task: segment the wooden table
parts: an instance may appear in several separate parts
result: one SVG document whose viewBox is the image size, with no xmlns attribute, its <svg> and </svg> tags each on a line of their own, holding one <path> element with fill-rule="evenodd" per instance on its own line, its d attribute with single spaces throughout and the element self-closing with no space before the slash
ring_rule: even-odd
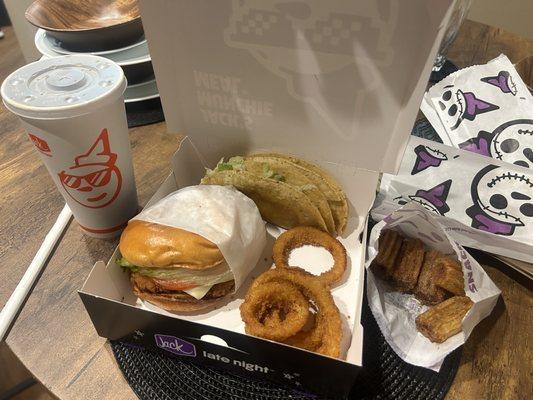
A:
<svg viewBox="0 0 533 400">
<path fill-rule="evenodd" d="M 135 397 L 122 376 L 106 341 L 97 336 L 77 293 L 95 261 L 108 259 L 117 241 L 100 241 L 84 236 L 76 225 L 72 222 L 12 330 L 7 342 L 9 346 L 30 371 L 54 394 L 61 399 L 128 399 Z M 0 108 L 0 277 L 0 308 L 5 303 L 62 207 L 63 201 L 14 115 Z M 465 346 L 460 368 L 447 399 L 525 399 L 532 394 L 532 340 L 533 322 L 531 316 L 533 301 L 530 291 L 495 268 L 486 265 L 489 274 L 502 291 L 502 297 L 493 314 L 478 326 Z M 130 130 L 136 176 L 141 202 L 143 205 L 169 172 L 169 160 L 180 138 L 165 134 L 165 124 L 161 123 Z M 533 53 L 533 42 L 494 28 L 467 21 L 450 53 L 450 58 L 461 67 L 486 62 L 503 52 L 515 62 Z M 0 41 L 0 79 L 22 62 L 18 52 L 9 43 Z"/>
</svg>

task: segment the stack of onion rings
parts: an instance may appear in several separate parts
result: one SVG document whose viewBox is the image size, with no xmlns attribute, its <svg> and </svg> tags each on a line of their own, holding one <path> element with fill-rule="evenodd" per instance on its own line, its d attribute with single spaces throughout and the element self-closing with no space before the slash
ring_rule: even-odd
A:
<svg viewBox="0 0 533 400">
<path fill-rule="evenodd" d="M 325 285 L 330 286 L 340 281 L 346 269 L 347 263 L 347 257 L 346 250 L 342 244 L 336 239 L 327 233 L 315 228 L 302 226 L 290 229 L 279 236 L 276 241 L 273 248 L 273 257 L 276 267 L 285 268 L 289 267 L 288 261 L 291 251 L 296 248 L 308 245 L 322 247 L 328 251 L 332 256 L 334 260 L 334 264 L 331 269 L 317 276 Z"/>
<path fill-rule="evenodd" d="M 251 286 L 240 309 L 242 318 L 246 325 L 246 332 L 250 334 L 279 341 L 293 346 L 302 348 L 332 357 L 340 357 L 340 345 L 342 334 L 340 313 L 327 286 L 319 279 L 301 268 L 274 268 L 259 276 Z M 308 313 L 303 324 L 313 318 L 310 328 L 306 330 L 303 325 L 299 328 L 305 313 L 301 309 L 302 305 L 301 300 L 302 296 L 305 300 L 307 311 L 312 310 L 312 318 Z M 294 319 L 287 318 L 287 315 L 293 315 Z M 288 332 L 292 334 L 285 337 Z M 299 293 L 295 294 L 294 289 Z"/>
<path fill-rule="evenodd" d="M 310 316 L 309 303 L 302 293 L 299 291 L 297 286 L 288 281 L 282 281 L 278 282 L 272 281 L 263 284 L 248 292 L 245 301 L 240 308 L 242 317 L 246 325 L 245 331 L 249 334 L 277 341 L 286 339 L 294 335 L 303 328 Z"/>
</svg>

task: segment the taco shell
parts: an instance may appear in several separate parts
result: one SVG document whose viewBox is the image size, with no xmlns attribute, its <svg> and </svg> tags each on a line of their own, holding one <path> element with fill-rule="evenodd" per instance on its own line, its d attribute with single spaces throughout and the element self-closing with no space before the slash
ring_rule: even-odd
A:
<svg viewBox="0 0 533 400">
<path fill-rule="evenodd" d="M 202 179 L 201 184 L 214 185 L 231 185 L 252 199 L 257 206 L 263 218 L 267 221 L 283 228 L 289 229 L 296 226 L 312 226 L 326 231 L 327 227 L 318 209 L 304 192 L 283 181 L 259 176 L 253 173 L 240 169 L 217 169 L 213 171 L 209 171 L 206 176 Z"/>
<path fill-rule="evenodd" d="M 324 221 L 329 233 L 334 234 L 336 229 L 332 213 L 326 197 L 319 189 L 313 180 L 309 179 L 300 167 L 286 160 L 272 157 L 258 157 L 251 156 L 243 158 L 243 169 L 257 176 L 268 178 L 272 176 L 276 176 L 282 178 L 283 182 L 304 193 L 318 209 Z"/>
<path fill-rule="evenodd" d="M 346 196 L 339 183 L 330 175 L 317 166 L 304 160 L 295 157 L 282 154 L 273 153 L 254 154 L 250 158 L 258 160 L 263 159 L 275 159 L 284 160 L 293 164 L 296 168 L 316 185 L 326 198 L 330 207 L 336 229 L 339 234 L 343 232 L 346 226 L 348 217 L 348 206 Z"/>
</svg>

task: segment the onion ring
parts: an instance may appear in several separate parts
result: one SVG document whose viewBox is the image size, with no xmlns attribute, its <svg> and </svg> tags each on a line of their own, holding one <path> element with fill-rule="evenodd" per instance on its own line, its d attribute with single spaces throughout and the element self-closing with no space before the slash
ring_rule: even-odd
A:
<svg viewBox="0 0 533 400">
<path fill-rule="evenodd" d="M 322 344 L 322 340 L 324 333 L 321 325 L 317 324 L 317 312 L 311 314 L 309 320 L 307 320 L 311 322 L 307 328 L 305 327 L 299 332 L 293 336 L 283 341 L 283 343 L 296 347 L 304 349 L 311 351 L 316 351 Z"/>
<path fill-rule="evenodd" d="M 291 345 L 314 351 L 321 354 L 333 357 L 339 357 L 340 353 L 340 343 L 342 334 L 340 314 L 338 309 L 329 290 L 323 282 L 309 273 L 299 268 L 294 268 L 278 268 L 267 271 L 261 275 L 254 281 L 249 290 L 249 293 L 258 290 L 269 282 L 283 282 L 287 281 L 298 287 L 301 292 L 312 304 L 317 310 L 313 327 L 308 332 L 300 331 L 283 342 Z"/>
<path fill-rule="evenodd" d="M 247 334 L 258 336 L 268 339 L 280 341 L 286 339 L 300 331 L 306 323 L 310 314 L 308 301 L 296 286 L 289 282 L 284 281 L 280 282 L 267 282 L 260 286 L 248 291 L 244 302 L 240 308 L 242 318 L 245 323 L 245 330 Z"/>
<path fill-rule="evenodd" d="M 307 245 L 322 247 L 328 251 L 332 256 L 334 260 L 334 265 L 328 271 L 321 273 L 318 277 L 325 285 L 330 286 L 340 281 L 347 267 L 347 255 L 346 250 L 342 244 L 336 239 L 327 233 L 315 228 L 302 226 L 290 229 L 279 236 L 275 242 L 273 248 L 273 259 L 276 267 L 282 268 L 286 268 L 290 267 L 288 263 L 289 256 L 292 250 Z"/>
</svg>

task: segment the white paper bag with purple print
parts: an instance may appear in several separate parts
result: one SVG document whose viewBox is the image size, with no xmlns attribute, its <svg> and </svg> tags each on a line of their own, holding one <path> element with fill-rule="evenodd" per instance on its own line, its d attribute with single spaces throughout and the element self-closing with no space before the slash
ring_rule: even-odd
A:
<svg viewBox="0 0 533 400">
<path fill-rule="evenodd" d="M 367 295 L 369 306 L 387 342 L 402 359 L 408 363 L 438 371 L 445 357 L 456 348 L 465 343 L 473 329 L 480 321 L 491 313 L 497 301 L 500 291 L 476 261 L 445 232 L 445 228 L 434 218 L 434 214 L 417 204 L 412 203 L 401 208 L 386 217 L 372 229 L 368 248 L 367 271 Z M 460 262 L 463 270 L 466 294 L 474 303 L 462 322 L 462 331 L 439 344 L 434 343 L 418 332 L 415 322 L 417 316 L 429 308 L 422 304 L 411 294 L 398 293 L 373 273 L 370 267 L 372 261 L 378 253 L 379 238 L 382 230 L 394 229 L 406 237 L 417 238 L 424 242 L 427 247 L 438 250 Z"/>
<path fill-rule="evenodd" d="M 450 143 L 456 147 L 527 168 L 533 168 L 533 97 L 508 58 L 504 54 L 485 64 L 466 68 L 451 74 L 426 92 L 421 108 L 427 118 L 445 143 Z"/>
<path fill-rule="evenodd" d="M 528 262 L 533 262 L 533 176 L 528 169 L 416 137 L 411 137 L 406 149 L 399 172 L 395 175 L 384 174 L 381 181 L 380 190 L 371 213 L 374 219 L 380 220 L 390 213 L 408 202 L 416 202 L 433 212 L 436 218 L 450 236 L 462 245 Z"/>
</svg>

